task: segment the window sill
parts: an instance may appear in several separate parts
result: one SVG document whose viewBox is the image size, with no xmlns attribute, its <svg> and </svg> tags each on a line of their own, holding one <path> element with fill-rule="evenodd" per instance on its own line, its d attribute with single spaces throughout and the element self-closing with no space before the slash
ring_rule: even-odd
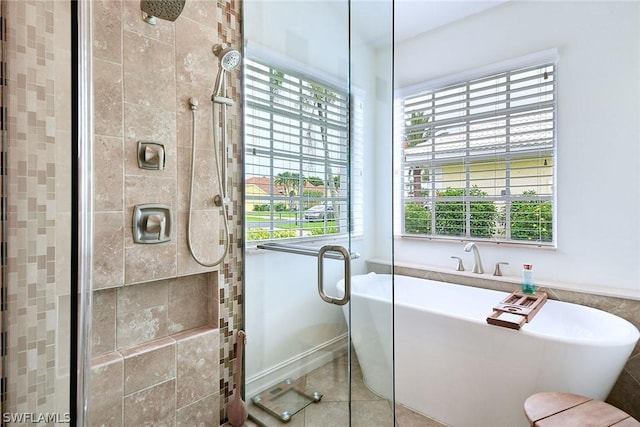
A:
<svg viewBox="0 0 640 427">
<path fill-rule="evenodd" d="M 526 248 L 534 248 L 546 250 L 557 250 L 557 245 L 555 242 L 551 243 L 543 243 L 523 241 L 504 241 L 480 239 L 457 237 L 453 237 L 437 236 L 439 237 L 417 235 L 397 234 L 393 236 L 395 239 L 418 240 L 434 242 L 450 243 L 453 242 L 473 242 L 483 244 L 501 246 L 510 246 Z"/>
</svg>

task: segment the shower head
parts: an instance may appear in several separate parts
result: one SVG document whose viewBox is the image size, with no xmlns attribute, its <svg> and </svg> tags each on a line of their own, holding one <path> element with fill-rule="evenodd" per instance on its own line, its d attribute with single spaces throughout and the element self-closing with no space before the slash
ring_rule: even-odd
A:
<svg viewBox="0 0 640 427">
<path fill-rule="evenodd" d="M 241 54 L 237 50 L 225 45 L 220 45 L 216 44 L 213 48 L 213 53 L 219 58 L 220 62 L 220 66 L 226 71 L 230 71 L 234 69 L 239 65 L 241 58 Z"/>
<path fill-rule="evenodd" d="M 213 97 L 220 96 L 224 80 L 225 72 L 233 70 L 239 66 L 241 59 L 241 55 L 239 51 L 225 44 L 217 44 L 213 46 L 213 52 L 218 58 L 220 62 L 220 66 L 214 87 Z"/>
<path fill-rule="evenodd" d="M 154 26 L 157 18 L 170 21 L 175 21 L 181 13 L 184 7 L 186 0 L 141 0 L 140 4 L 141 10 L 146 16 L 142 17 L 146 22 Z"/>
</svg>

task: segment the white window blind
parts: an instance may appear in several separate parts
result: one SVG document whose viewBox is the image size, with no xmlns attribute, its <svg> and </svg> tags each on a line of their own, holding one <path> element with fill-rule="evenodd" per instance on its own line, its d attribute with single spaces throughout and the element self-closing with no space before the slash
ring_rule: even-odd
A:
<svg viewBox="0 0 640 427">
<path fill-rule="evenodd" d="M 349 105 L 346 91 L 296 73 L 269 66 L 253 60 L 245 60 L 245 97 L 245 169 L 246 233 L 248 241 L 315 238 L 327 235 L 335 236 L 349 232 L 349 129 Z"/>
<path fill-rule="evenodd" d="M 402 185 L 403 234 L 445 238 L 449 237 L 526 242 L 548 245 L 553 242 L 553 226 L 556 75 L 553 62 L 501 72 L 407 95 L 402 100 Z"/>
</svg>

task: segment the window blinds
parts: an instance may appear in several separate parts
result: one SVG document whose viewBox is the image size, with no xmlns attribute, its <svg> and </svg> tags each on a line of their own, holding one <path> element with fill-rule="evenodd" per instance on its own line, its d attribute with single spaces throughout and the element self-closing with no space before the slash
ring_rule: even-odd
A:
<svg viewBox="0 0 640 427">
<path fill-rule="evenodd" d="M 402 101 L 403 148 L 401 189 L 404 213 L 404 233 L 434 236 L 450 236 L 482 239 L 552 243 L 552 209 L 554 184 L 555 120 L 556 83 L 554 63 L 544 64 L 502 72 L 408 95 Z"/>
<path fill-rule="evenodd" d="M 246 60 L 245 103 L 245 145 L 246 149 L 245 174 L 247 240 L 251 241 L 310 237 L 348 232 L 348 192 L 349 164 L 348 129 L 349 108 L 347 95 L 344 91 L 295 73 L 273 68 L 252 60 Z"/>
</svg>

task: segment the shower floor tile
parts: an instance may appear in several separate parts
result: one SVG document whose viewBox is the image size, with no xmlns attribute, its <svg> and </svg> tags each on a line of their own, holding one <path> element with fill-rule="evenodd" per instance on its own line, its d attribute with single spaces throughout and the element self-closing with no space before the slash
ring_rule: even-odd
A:
<svg viewBox="0 0 640 427">
<path fill-rule="evenodd" d="M 284 422 L 274 417 L 256 406 L 248 399 L 249 414 L 258 422 L 248 420 L 243 427 L 337 427 L 348 426 L 348 417 L 349 413 L 347 383 L 346 375 L 347 369 L 347 359 L 344 355 L 311 372 L 302 380 L 306 382 L 307 389 L 316 389 L 323 394 L 322 401 L 311 404 L 293 416 L 288 422 Z M 364 384 L 361 371 L 354 356 L 354 361 L 352 369 L 352 402 L 353 420 L 352 427 L 382 427 L 393 426 L 391 406 L 390 402 L 372 393 Z M 445 425 L 397 404 L 396 409 L 396 427 L 448 427 Z"/>
</svg>

